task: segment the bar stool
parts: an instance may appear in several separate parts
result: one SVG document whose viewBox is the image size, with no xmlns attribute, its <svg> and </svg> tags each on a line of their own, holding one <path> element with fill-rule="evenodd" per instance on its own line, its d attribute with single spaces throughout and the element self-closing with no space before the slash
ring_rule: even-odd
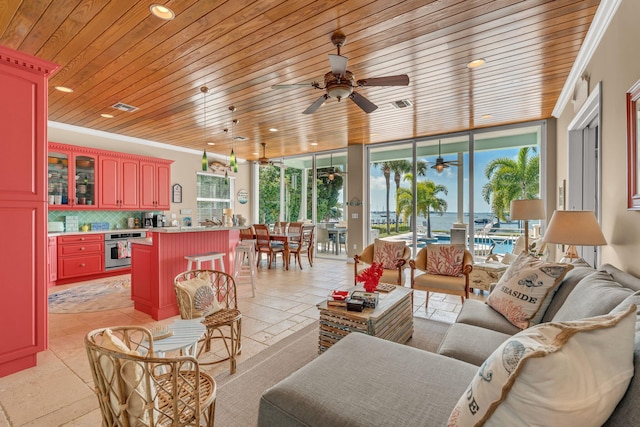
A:
<svg viewBox="0 0 640 427">
<path fill-rule="evenodd" d="M 203 262 L 211 261 L 211 269 L 215 271 L 215 262 L 217 259 L 219 266 L 219 270 L 217 271 L 225 272 L 224 259 L 225 253 L 219 252 L 210 252 L 194 255 L 184 256 L 187 261 L 187 271 L 194 270 L 200 270 Z"/>
<path fill-rule="evenodd" d="M 255 245 L 254 241 L 250 241 L 244 240 L 236 248 L 234 268 L 234 278 L 237 284 L 250 282 L 252 287 L 252 296 L 255 297 L 255 279 L 256 275 L 255 254 Z M 245 267 L 244 263 L 245 256 L 247 257 L 248 263 Z"/>
</svg>

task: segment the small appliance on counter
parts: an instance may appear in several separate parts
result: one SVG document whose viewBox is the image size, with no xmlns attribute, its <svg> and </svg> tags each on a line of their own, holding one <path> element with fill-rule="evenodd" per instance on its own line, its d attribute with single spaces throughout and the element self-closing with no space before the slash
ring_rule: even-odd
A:
<svg viewBox="0 0 640 427">
<path fill-rule="evenodd" d="M 165 227 L 169 226 L 167 220 L 168 222 L 166 215 L 159 214 L 155 214 L 154 216 L 153 214 L 153 219 L 152 223 L 154 228 Z"/>
<path fill-rule="evenodd" d="M 145 228 L 150 228 L 154 227 L 154 223 L 153 219 L 154 217 L 153 213 L 145 212 L 143 215 L 143 222 L 142 226 Z"/>
</svg>

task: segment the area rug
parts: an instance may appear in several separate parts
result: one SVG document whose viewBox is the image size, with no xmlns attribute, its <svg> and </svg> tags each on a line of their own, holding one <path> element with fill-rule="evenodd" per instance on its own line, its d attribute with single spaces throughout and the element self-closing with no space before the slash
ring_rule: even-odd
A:
<svg viewBox="0 0 640 427">
<path fill-rule="evenodd" d="M 318 356 L 318 322 L 314 323 L 284 339 L 246 361 L 239 364 L 235 375 L 231 375 L 227 372 L 220 374 L 215 378 L 218 387 L 215 420 L 216 425 L 227 427 L 240 427 L 256 425 L 260 397 L 266 390 L 291 374 Z M 414 318 L 414 334 L 407 344 L 414 347 L 434 352 L 444 336 L 450 324 L 419 318 Z"/>
<path fill-rule="evenodd" d="M 48 297 L 48 305 L 50 313 L 76 313 L 93 312 L 111 310 L 132 307 L 134 302 L 131 299 L 131 289 L 130 280 L 127 278 L 107 281 L 98 283 L 84 284 L 71 287 L 61 291 L 51 293 Z"/>
</svg>

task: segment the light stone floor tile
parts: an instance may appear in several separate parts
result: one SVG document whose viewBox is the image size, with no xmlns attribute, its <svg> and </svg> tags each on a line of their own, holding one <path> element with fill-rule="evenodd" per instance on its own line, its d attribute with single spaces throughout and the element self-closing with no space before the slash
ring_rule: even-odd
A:
<svg viewBox="0 0 640 427">
<path fill-rule="evenodd" d="M 92 391 L 93 383 L 83 342 L 85 335 L 92 329 L 115 325 L 140 325 L 150 327 L 160 324 L 170 324 L 180 316 L 156 322 L 148 315 L 131 308 L 91 313 L 65 314 L 49 314 L 49 349 L 38 354 L 38 366 L 0 379 L 0 426 L 16 427 L 27 426 L 55 426 L 78 427 L 101 425 L 97 399 Z M 242 352 L 238 358 L 238 363 L 248 359 L 284 338 L 317 320 L 320 316 L 316 304 L 322 301 L 332 289 L 348 288 L 353 285 L 353 265 L 344 261 L 317 258 L 311 268 L 303 259 L 303 270 L 293 266 L 288 272 L 284 270 L 280 258 L 276 268 L 267 269 L 264 261 L 258 271 L 254 298 L 249 284 L 238 285 L 239 307 L 243 313 L 242 330 Z M 414 315 L 452 323 L 461 309 L 459 297 L 439 294 L 431 294 L 429 307 L 425 309 L 426 292 L 416 291 L 414 295 Z M 227 354 L 220 340 L 212 345 L 211 353 L 203 357 L 202 361 L 214 360 Z M 204 365 L 202 369 L 214 376 L 229 371 L 229 361 L 211 365 Z M 80 285 L 76 283 L 57 287 L 52 292 Z M 485 295 L 470 296 L 483 300 Z M 102 281 L 99 279 L 82 284 Z"/>
</svg>

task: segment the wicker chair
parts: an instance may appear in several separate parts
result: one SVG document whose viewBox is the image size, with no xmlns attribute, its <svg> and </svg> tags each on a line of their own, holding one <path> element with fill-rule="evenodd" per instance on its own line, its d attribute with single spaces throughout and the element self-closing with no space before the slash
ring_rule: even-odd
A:
<svg viewBox="0 0 640 427">
<path fill-rule="evenodd" d="M 409 247 L 405 245 L 404 247 L 402 256 L 394 260 L 394 268 L 384 269 L 380 282 L 383 283 L 394 284 L 402 287 L 406 282 L 404 271 L 408 266 L 408 263 L 411 256 L 411 251 Z M 375 256 L 374 252 L 375 244 L 370 244 L 365 248 L 361 254 L 354 256 L 354 286 L 357 286 L 356 276 L 364 269 L 362 264 L 370 265 L 374 262 Z"/>
<path fill-rule="evenodd" d="M 149 329 L 137 326 L 116 327 L 96 329 L 87 334 L 84 341 L 94 382 L 94 389 L 100 404 L 103 426 L 185 426 L 200 425 L 214 426 L 216 391 L 216 383 L 210 375 L 200 371 L 198 361 L 190 356 L 167 357 L 154 357 L 153 352 L 153 343 Z"/>
<path fill-rule="evenodd" d="M 427 263 L 430 245 L 427 245 L 418 252 L 415 259 L 410 260 L 411 276 L 411 288 L 426 291 L 426 297 L 425 310 L 429 302 L 429 296 L 431 292 L 436 293 L 442 293 L 460 296 L 463 303 L 465 298 L 469 298 L 469 276 L 473 268 L 473 258 L 470 252 L 465 249 L 462 261 L 462 273 L 458 276 L 453 276 L 434 274 L 428 273 Z M 453 245 L 435 245 L 448 247 Z M 424 273 L 416 275 L 416 271 Z"/>
<path fill-rule="evenodd" d="M 242 315 L 238 308 L 235 279 L 228 274 L 213 270 L 193 270 L 178 274 L 174 280 L 174 288 L 181 318 L 188 319 L 203 317 L 202 322 L 208 330 L 202 340 L 204 345 L 198 350 L 198 358 L 200 358 L 203 352 L 209 352 L 211 348 L 211 341 L 221 339 L 224 344 L 227 353 L 227 357 L 210 362 L 200 362 L 201 365 L 215 364 L 230 360 L 230 374 L 236 373 L 236 357 L 241 351 L 241 325 Z M 209 315 L 201 304 L 214 302 L 218 309 Z M 212 288 L 212 293 L 207 289 L 198 288 L 194 291 L 194 287 L 199 285 L 206 286 Z M 228 327 L 228 334 L 224 333 Z"/>
</svg>

